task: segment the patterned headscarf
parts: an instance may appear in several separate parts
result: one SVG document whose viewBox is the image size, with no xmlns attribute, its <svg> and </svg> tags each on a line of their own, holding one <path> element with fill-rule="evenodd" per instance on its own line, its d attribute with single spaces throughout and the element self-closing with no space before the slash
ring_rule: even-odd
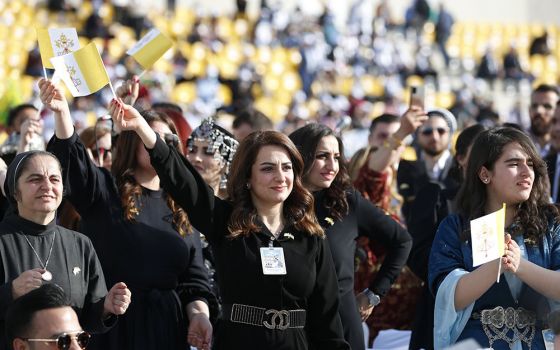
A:
<svg viewBox="0 0 560 350">
<path fill-rule="evenodd" d="M 239 143 L 232 134 L 220 126 L 214 123 L 213 118 L 208 118 L 203 120 L 201 124 L 195 129 L 193 131 L 187 141 L 187 148 L 190 153 L 193 150 L 194 140 L 208 141 L 208 146 L 206 153 L 210 155 L 214 155 L 215 159 L 223 161 L 225 165 L 225 171 L 220 182 L 220 188 L 225 188 L 227 183 L 227 174 L 229 174 L 230 166 Z"/>
</svg>

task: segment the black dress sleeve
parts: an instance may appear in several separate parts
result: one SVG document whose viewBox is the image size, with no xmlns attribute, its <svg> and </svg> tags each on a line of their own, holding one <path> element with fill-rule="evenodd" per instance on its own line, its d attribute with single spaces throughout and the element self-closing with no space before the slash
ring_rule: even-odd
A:
<svg viewBox="0 0 560 350">
<path fill-rule="evenodd" d="M 71 202 L 80 214 L 87 212 L 92 206 L 97 201 L 101 198 L 106 197 L 108 192 L 108 186 L 113 186 L 112 177 L 108 174 L 107 170 L 97 167 L 90 158 L 85 147 L 82 143 L 75 131 L 69 139 L 59 139 L 55 136 L 50 140 L 47 146 L 47 150 L 53 153 L 59 160 L 62 166 L 65 195 Z"/>
<path fill-rule="evenodd" d="M 10 281 L 1 285 L 0 286 L 0 324 L 3 324 L 6 312 L 8 308 L 12 303 L 13 302 L 12 285 L 12 281 Z"/>
<path fill-rule="evenodd" d="M 152 150 L 148 149 L 152 165 L 156 171 L 160 179 L 160 185 L 186 212 L 192 225 L 199 231 L 204 233 L 209 241 L 213 240 L 215 231 L 213 229 L 215 218 L 224 218 L 220 213 L 214 212 L 216 203 L 221 201 L 215 197 L 213 191 L 206 183 L 199 174 L 183 155 L 178 152 L 176 148 L 168 145 L 157 135 L 156 145 Z"/>
<path fill-rule="evenodd" d="M 84 258 L 86 260 L 84 266 L 87 266 L 87 274 L 83 274 L 87 281 L 87 292 L 80 318 L 80 322 L 84 328 L 93 333 L 103 333 L 109 330 L 116 322 L 116 317 L 113 315 L 104 321 L 103 315 L 105 298 L 107 294 L 107 289 L 106 284 L 101 266 L 92 243 L 87 237 L 83 237 L 79 244 L 83 244 Z"/>
<path fill-rule="evenodd" d="M 179 277 L 179 283 L 176 289 L 185 313 L 185 319 L 189 319 L 186 310 L 186 306 L 193 301 L 200 300 L 206 303 L 210 309 L 212 320 L 217 316 L 218 306 L 216 298 L 211 291 L 208 279 L 208 273 L 203 261 L 202 248 L 200 241 L 200 236 L 199 232 L 195 231 L 185 238 L 190 249 L 190 258 L 188 266 L 185 270 Z"/>
<path fill-rule="evenodd" d="M 356 204 L 356 215 L 358 222 L 359 233 L 381 243 L 386 247 L 387 253 L 379 272 L 371 283 L 369 289 L 376 293 L 383 296 L 387 293 L 398 276 L 401 270 L 405 265 L 412 246 L 412 239 L 408 232 L 398 223 L 354 190 L 352 195 Z"/>
<path fill-rule="evenodd" d="M 309 298 L 308 305 L 307 326 L 307 330 L 310 337 L 310 342 L 315 349 L 350 349 L 348 343 L 344 341 L 344 337 L 342 325 L 338 311 L 338 288 L 337 277 L 327 239 L 316 238 L 318 247 L 316 258 L 316 283 L 313 291 Z"/>
</svg>

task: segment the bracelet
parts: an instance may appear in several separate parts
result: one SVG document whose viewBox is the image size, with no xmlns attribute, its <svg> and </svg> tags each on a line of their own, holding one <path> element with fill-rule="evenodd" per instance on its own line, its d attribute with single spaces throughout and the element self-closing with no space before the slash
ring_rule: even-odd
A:
<svg viewBox="0 0 560 350">
<path fill-rule="evenodd" d="M 391 136 L 391 137 L 384 141 L 382 146 L 386 148 L 395 150 L 401 146 L 402 146 L 403 142 L 403 141 L 398 138 L 394 136 Z M 392 145 L 390 141 L 392 141 L 393 144 Z"/>
</svg>

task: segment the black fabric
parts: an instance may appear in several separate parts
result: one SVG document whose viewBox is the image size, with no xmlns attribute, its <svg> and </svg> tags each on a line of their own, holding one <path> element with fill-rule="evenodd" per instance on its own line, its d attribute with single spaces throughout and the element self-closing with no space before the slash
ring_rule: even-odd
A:
<svg viewBox="0 0 560 350">
<path fill-rule="evenodd" d="M 298 231 L 292 225 L 287 225 L 277 240 L 272 241 L 274 246 L 283 248 L 286 263 L 287 275 L 263 275 L 259 248 L 269 246 L 272 235 L 265 227 L 258 233 L 243 238 L 229 239 L 227 225 L 234 204 L 215 197 L 212 190 L 183 156 L 168 146 L 158 136 L 155 148 L 149 151 L 152 163 L 160 177 L 162 185 L 189 214 L 193 224 L 200 232 L 204 232 L 214 252 L 221 296 L 224 304 L 242 304 L 276 310 L 305 309 L 307 313 L 307 323 L 305 329 L 273 330 L 221 320 L 215 328 L 215 349 L 350 349 L 344 339 L 338 311 L 337 284 L 336 276 L 327 240 Z"/>
<path fill-rule="evenodd" d="M 67 196 L 82 218 L 81 224 L 83 231 L 92 241 L 98 253 L 109 286 L 121 281 L 126 283 L 132 293 L 132 301 L 126 314 L 120 318 L 118 323 L 109 333 L 93 338 L 92 349 L 183 349 L 187 346 L 185 305 L 196 300 L 207 301 L 213 297 L 209 289 L 206 269 L 203 265 L 199 234 L 195 233 L 182 238 L 172 225 L 172 213 L 166 203 L 164 192 L 144 189 L 138 200 L 141 209 L 133 222 L 125 220 L 120 198 L 113 176 L 105 169 L 96 167 L 90 159 L 84 146 L 75 133 L 71 138 L 64 140 L 53 138 L 47 147 L 61 160 Z"/>
<path fill-rule="evenodd" d="M 56 225 L 54 221 L 46 225 L 40 225 L 22 218 L 16 215 L 9 215 L 0 224 L 0 349 L 8 349 L 5 337 L 4 319 L 7 308 L 13 302 L 12 291 L 12 281 L 25 271 L 36 268 L 41 268 L 48 256 L 52 244 L 52 251 L 47 268 L 53 275 L 52 281 L 43 283 L 54 283 L 62 287 L 79 317 L 80 323 L 85 330 L 94 333 L 105 332 L 109 329 L 102 319 L 104 298 L 107 293 L 102 269 L 90 240 L 85 236 L 81 234 Z M 29 243 L 34 247 L 42 262 L 38 261 Z"/>
<path fill-rule="evenodd" d="M 413 350 L 422 349 L 433 349 L 433 334 L 435 299 L 429 290 L 427 282 L 428 278 L 428 265 L 431 248 L 436 232 L 441 221 L 452 212 L 452 202 L 459 188 L 459 184 L 448 177 L 446 184 L 431 182 L 427 184 L 420 190 L 411 206 L 409 225 L 409 231 L 413 239 L 413 246 L 408 259 L 408 265 L 413 272 L 425 282 L 422 292 L 422 296 L 417 303 L 409 348 Z"/>
<path fill-rule="evenodd" d="M 550 187 L 550 198 L 554 198 L 553 192 L 554 188 L 554 178 L 556 169 L 557 159 L 557 153 L 553 152 L 553 153 L 548 154 L 544 159 L 547 166 L 547 171 L 549 179 Z M 559 192 L 557 195 L 557 201 L 560 200 L 560 185 L 559 187 Z"/>
<path fill-rule="evenodd" d="M 358 312 L 354 292 L 354 262 L 356 246 L 356 239 L 360 236 L 364 236 L 383 244 L 387 249 L 388 253 L 375 280 L 371 281 L 369 287 L 374 293 L 384 296 L 389 290 L 405 264 L 412 245 L 412 239 L 405 229 L 355 190 L 349 191 L 346 196 L 349 206 L 349 213 L 340 220 L 332 221 L 324 204 L 325 190 L 314 192 L 316 217 L 325 229 L 338 278 L 340 303 L 339 312 L 344 330 L 346 339 L 354 350 L 364 349 L 365 345 L 361 319 Z M 329 222 L 334 222 L 333 226 Z"/>
</svg>

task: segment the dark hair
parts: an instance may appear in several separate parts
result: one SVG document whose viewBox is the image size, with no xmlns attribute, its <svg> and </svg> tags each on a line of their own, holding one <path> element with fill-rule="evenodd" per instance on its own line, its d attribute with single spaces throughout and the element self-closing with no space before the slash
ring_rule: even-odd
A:
<svg viewBox="0 0 560 350">
<path fill-rule="evenodd" d="M 532 91 L 532 95 L 536 93 L 543 93 L 552 92 L 554 93 L 558 96 L 560 96 L 560 91 L 557 86 L 548 84 L 540 84 Z"/>
<path fill-rule="evenodd" d="M 381 115 L 372 120 L 369 129 L 370 133 L 374 131 L 377 125 L 377 124 L 384 123 L 390 124 L 391 123 L 396 123 L 400 122 L 400 118 L 398 116 L 391 114 L 381 114 Z"/>
<path fill-rule="evenodd" d="M 6 123 L 8 127 L 12 127 L 15 120 L 19 113 L 26 109 L 30 108 L 36 110 L 34 111 L 38 111 L 38 110 L 33 104 L 29 104 L 27 103 L 25 104 L 21 104 L 16 106 L 11 109 L 10 110 L 8 114 Z"/>
<path fill-rule="evenodd" d="M 238 113 L 235 117 L 232 123 L 232 128 L 235 129 L 239 128 L 242 124 L 249 124 L 253 130 L 257 131 L 262 130 L 269 130 L 273 128 L 273 124 L 271 120 L 263 113 L 253 108 L 245 108 Z"/>
<path fill-rule="evenodd" d="M 558 216 L 558 211 L 555 206 L 549 203 L 549 185 L 546 165 L 537 152 L 533 143 L 526 134 L 514 128 L 501 127 L 484 131 L 478 135 L 472 147 L 467 166 L 466 177 L 457 196 L 457 202 L 458 212 L 466 219 L 471 220 L 484 215 L 487 198 L 486 187 L 479 178 L 479 172 L 483 166 L 490 170 L 494 168 L 496 162 L 502 154 L 505 147 L 511 143 L 518 143 L 533 163 L 533 168 L 535 176 L 529 199 L 519 204 L 516 220 L 519 231 L 512 232 L 512 235 L 523 231 L 526 237 L 535 242 L 547 232 L 548 216 Z M 462 239 L 467 239 L 469 230 L 465 230 L 462 235 Z"/>
<path fill-rule="evenodd" d="M 137 155 L 136 151 L 141 143 L 139 136 L 134 131 L 123 131 L 118 138 L 115 147 L 115 153 L 112 164 L 111 171 L 115 177 L 118 189 L 121 196 L 121 202 L 124 212 L 125 219 L 132 222 L 138 214 L 142 203 L 137 203 L 138 199 L 142 193 L 142 189 L 134 177 L 134 170 L 138 165 Z M 173 213 L 173 223 L 177 231 L 183 236 L 192 231 L 187 215 L 181 207 L 177 205 L 169 195 L 167 195 L 167 204 Z M 140 113 L 150 125 L 156 122 L 161 122 L 169 127 L 172 133 L 176 135 L 176 129 L 172 120 L 165 113 L 154 111 L 144 111 Z M 182 153 L 182 149 L 178 148 L 178 152 Z"/>
<path fill-rule="evenodd" d="M 456 141 L 455 146 L 455 155 L 451 169 L 449 171 L 449 176 L 453 179 L 459 183 L 463 181 L 463 172 L 457 160 L 457 156 L 466 156 L 469 148 L 473 143 L 476 137 L 482 132 L 487 129 L 484 125 L 480 124 L 475 124 L 468 127 L 461 131 Z"/>
<path fill-rule="evenodd" d="M 292 191 L 284 203 L 283 210 L 284 218 L 297 229 L 311 235 L 324 236 L 324 231 L 318 223 L 314 213 L 314 199 L 311 193 L 302 185 L 303 161 L 300 154 L 295 146 L 287 136 L 277 131 L 257 131 L 249 135 L 241 142 L 232 162 L 227 188 L 229 198 L 235 205 L 228 224 L 231 239 L 241 236 L 247 236 L 260 230 L 257 220 L 257 213 L 252 201 L 250 192 L 246 186 L 251 176 L 252 168 L 259 152 L 264 146 L 278 146 L 287 152 L 292 164 L 294 176 Z"/>
<path fill-rule="evenodd" d="M 62 171 L 61 165 L 57 157 L 51 152 L 34 150 L 35 151 L 30 151 L 21 153 L 16 156 L 8 168 L 6 174 L 4 185 L 4 191 L 8 200 L 15 206 L 13 208 L 17 210 L 17 201 L 15 197 L 20 191 L 17 187 L 17 183 L 23 172 L 28 169 L 29 164 L 31 160 L 38 156 L 46 156 L 51 157 L 56 160 L 59 168 Z"/>
<path fill-rule="evenodd" d="M 39 311 L 49 309 L 66 307 L 70 306 L 69 301 L 62 288 L 55 284 L 47 283 L 14 300 L 7 310 L 5 317 L 5 325 L 6 337 L 9 343 L 7 344 L 12 344 L 15 338 L 26 337 L 30 336 L 32 321 L 34 314 Z"/>
<path fill-rule="evenodd" d="M 323 137 L 332 136 L 336 138 L 339 148 L 340 155 L 339 166 L 339 171 L 329 188 L 325 190 L 324 205 L 328 210 L 330 215 L 340 221 L 348 212 L 348 204 L 345 192 L 351 188 L 350 180 L 346 166 L 346 162 L 343 156 L 344 154 L 343 144 L 340 138 L 336 136 L 332 129 L 322 124 L 314 123 L 310 123 L 292 132 L 289 137 L 301 153 L 304 163 L 304 170 L 303 172 L 304 182 L 314 164 L 317 147 Z"/>
</svg>

